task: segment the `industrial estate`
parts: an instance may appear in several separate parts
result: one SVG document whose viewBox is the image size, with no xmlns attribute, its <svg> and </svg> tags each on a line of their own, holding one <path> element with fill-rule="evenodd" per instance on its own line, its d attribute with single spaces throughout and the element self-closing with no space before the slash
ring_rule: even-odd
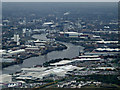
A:
<svg viewBox="0 0 120 90">
<path fill-rule="evenodd" d="M 32 89 L 53 88 L 120 88 L 120 77 L 119 73 L 120 67 L 120 56 L 119 54 L 120 50 L 118 26 L 118 20 L 117 7 L 118 9 L 117 3 L 3 3 L 3 14 L 1 26 L 2 26 L 2 48 L 0 51 L 0 61 L 2 70 L 2 74 L 0 76 L 0 86 L 3 90 L 7 90 L 7 88 L 28 88 Z"/>
</svg>

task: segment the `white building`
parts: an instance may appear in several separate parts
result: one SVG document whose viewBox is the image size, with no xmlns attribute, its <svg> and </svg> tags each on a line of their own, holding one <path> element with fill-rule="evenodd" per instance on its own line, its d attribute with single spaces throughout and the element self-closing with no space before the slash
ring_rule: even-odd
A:
<svg viewBox="0 0 120 90">
<path fill-rule="evenodd" d="M 22 49 L 13 51 L 9 50 L 7 54 L 10 55 L 16 55 L 22 53 L 26 52 L 25 51 L 25 49 Z"/>
<path fill-rule="evenodd" d="M 79 33 L 75 32 L 60 32 L 60 36 L 69 37 L 78 37 L 79 35 Z"/>
<path fill-rule="evenodd" d="M 23 31 L 24 35 L 26 32 L 26 28 L 24 28 Z"/>
<path fill-rule="evenodd" d="M 20 38 L 18 34 L 14 34 L 14 41 L 17 42 L 17 45 L 20 45 L 20 41 L 19 43 Z"/>
<path fill-rule="evenodd" d="M 118 48 L 98 48 L 94 50 L 97 50 L 95 51 L 102 52 L 120 52 L 120 49 Z"/>
</svg>

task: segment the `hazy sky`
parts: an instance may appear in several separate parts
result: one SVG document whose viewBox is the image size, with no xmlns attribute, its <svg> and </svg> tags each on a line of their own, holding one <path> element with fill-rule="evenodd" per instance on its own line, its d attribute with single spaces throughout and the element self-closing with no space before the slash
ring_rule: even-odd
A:
<svg viewBox="0 0 120 90">
<path fill-rule="evenodd" d="M 0 0 L 3 2 L 118 2 L 120 0 Z"/>
</svg>

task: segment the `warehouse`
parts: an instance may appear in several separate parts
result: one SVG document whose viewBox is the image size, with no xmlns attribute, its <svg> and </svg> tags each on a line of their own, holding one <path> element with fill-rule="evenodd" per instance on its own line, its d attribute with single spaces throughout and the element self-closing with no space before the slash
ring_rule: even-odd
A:
<svg viewBox="0 0 120 90">
<path fill-rule="evenodd" d="M 79 35 L 79 33 L 75 32 L 60 32 L 60 34 L 59 32 L 60 36 L 67 37 L 78 37 Z"/>
<path fill-rule="evenodd" d="M 9 50 L 7 54 L 10 55 L 16 55 L 22 53 L 26 52 L 25 51 L 25 49 L 21 49 L 13 51 Z"/>
<path fill-rule="evenodd" d="M 72 62 L 72 60 L 62 60 L 62 61 L 54 63 L 49 64 L 52 65 L 58 65 L 56 66 L 61 65 L 59 66 L 67 64 Z"/>
<path fill-rule="evenodd" d="M 18 80 L 26 80 L 24 79 L 29 80 L 43 79 L 45 77 L 50 77 L 48 76 L 52 74 L 62 77 L 66 75 L 68 71 L 73 71 L 74 69 L 78 69 L 79 70 L 84 69 L 84 67 L 80 67 L 69 65 L 67 65 L 65 66 L 54 67 L 44 68 L 45 67 L 39 68 L 41 67 L 35 68 L 24 68 L 20 69 L 24 72 L 21 72 L 24 74 L 19 74 L 18 77 L 15 78 Z"/>
<path fill-rule="evenodd" d="M 98 48 L 96 49 L 95 50 L 95 51 L 102 52 L 120 52 L 120 49 L 118 48 Z"/>
<path fill-rule="evenodd" d="M 83 58 L 79 59 L 74 59 L 74 61 L 99 61 L 103 59 L 100 58 Z"/>
</svg>

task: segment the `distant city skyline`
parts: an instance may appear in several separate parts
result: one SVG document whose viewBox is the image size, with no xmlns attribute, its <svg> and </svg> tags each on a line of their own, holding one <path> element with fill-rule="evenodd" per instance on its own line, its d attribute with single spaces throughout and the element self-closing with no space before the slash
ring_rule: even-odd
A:
<svg viewBox="0 0 120 90">
<path fill-rule="evenodd" d="M 119 0 L 0 0 L 3 2 L 119 2 Z"/>
</svg>

